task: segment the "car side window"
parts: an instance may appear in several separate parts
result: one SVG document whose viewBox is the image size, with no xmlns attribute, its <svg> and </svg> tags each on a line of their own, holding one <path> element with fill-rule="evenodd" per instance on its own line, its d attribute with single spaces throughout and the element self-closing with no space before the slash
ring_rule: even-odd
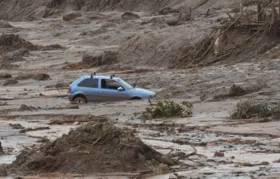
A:
<svg viewBox="0 0 280 179">
<path fill-rule="evenodd" d="M 98 88 L 98 79 L 85 79 L 79 83 L 78 86 L 81 87 L 96 88 Z"/>
<path fill-rule="evenodd" d="M 103 89 L 107 89 L 118 90 L 119 87 L 122 87 L 119 83 L 114 80 L 110 80 L 102 79 L 101 82 L 101 88 Z"/>
</svg>

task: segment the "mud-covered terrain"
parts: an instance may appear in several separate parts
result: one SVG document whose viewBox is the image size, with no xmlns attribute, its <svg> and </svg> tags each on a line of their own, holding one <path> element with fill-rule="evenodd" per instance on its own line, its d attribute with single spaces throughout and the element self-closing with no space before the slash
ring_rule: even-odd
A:
<svg viewBox="0 0 280 179">
<path fill-rule="evenodd" d="M 279 105 L 280 95 L 280 67 L 279 36 L 270 29 L 274 27 L 270 23 L 272 5 L 267 1 L 261 1 L 267 15 L 258 21 L 256 1 L 244 0 L 244 15 L 239 12 L 239 1 L 223 0 L 88 0 L 0 0 L 0 145 L 0 177 L 13 178 L 17 176 L 36 178 L 57 178 L 73 176 L 83 178 L 148 178 L 152 179 L 201 178 L 277 178 L 280 174 L 280 131 L 279 115 L 257 116 L 247 119 L 234 119 L 230 117 L 237 103 L 248 99 L 271 105 Z M 152 103 L 167 99 L 177 102 L 188 101 L 193 103 L 193 117 L 178 117 L 151 119 L 142 119 L 138 115 L 151 105 L 147 100 L 132 101 L 93 103 L 82 105 L 69 104 L 67 93 L 70 84 L 79 77 L 94 72 L 106 75 L 116 74 L 133 85 L 137 80 L 137 86 L 155 91 L 158 97 Z"/>
</svg>

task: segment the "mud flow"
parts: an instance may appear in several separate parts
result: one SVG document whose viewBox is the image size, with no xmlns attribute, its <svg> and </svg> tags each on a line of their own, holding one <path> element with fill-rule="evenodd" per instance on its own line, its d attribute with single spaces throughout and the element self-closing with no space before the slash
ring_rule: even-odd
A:
<svg viewBox="0 0 280 179">
<path fill-rule="evenodd" d="M 279 1 L 227 0 L 105 0 L 0 0 L 0 178 L 85 178 L 140 179 L 227 178 L 233 179 L 272 178 L 280 178 L 280 134 L 279 130 L 280 108 L 280 54 Z M 94 74 L 109 76 L 114 74 L 137 88 L 143 88 L 155 92 L 156 96 L 149 100 L 135 100 L 117 101 L 110 97 L 104 102 L 94 102 L 83 104 L 73 104 L 68 101 L 68 93 L 72 82 L 84 75 Z"/>
</svg>

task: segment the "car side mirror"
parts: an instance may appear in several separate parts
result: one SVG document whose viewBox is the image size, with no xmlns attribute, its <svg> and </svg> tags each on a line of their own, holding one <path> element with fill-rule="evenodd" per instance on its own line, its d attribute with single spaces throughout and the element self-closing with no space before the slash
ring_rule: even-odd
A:
<svg viewBox="0 0 280 179">
<path fill-rule="evenodd" d="M 118 89 L 116 90 L 120 91 L 124 91 L 124 88 L 122 87 L 118 87 Z"/>
</svg>

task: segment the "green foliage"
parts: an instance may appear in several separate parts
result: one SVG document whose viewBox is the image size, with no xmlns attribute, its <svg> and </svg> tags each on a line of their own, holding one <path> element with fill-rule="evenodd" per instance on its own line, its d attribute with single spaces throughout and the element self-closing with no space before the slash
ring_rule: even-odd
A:
<svg viewBox="0 0 280 179">
<path fill-rule="evenodd" d="M 145 111 L 141 113 L 140 118 L 145 119 L 163 118 L 178 117 L 191 117 L 193 113 L 193 104 L 189 102 L 185 101 L 184 101 L 180 103 L 175 103 L 174 101 L 166 100 L 165 101 L 161 101 L 154 105 L 150 107 L 147 107 Z"/>
<path fill-rule="evenodd" d="M 249 119 L 255 117 L 265 117 L 276 116 L 280 116 L 280 105 L 278 105 L 275 107 L 270 106 L 266 103 L 259 103 L 252 101 L 249 100 L 245 101 L 237 103 L 237 104 L 232 114 L 231 113 L 231 118 L 236 119 Z"/>
</svg>

